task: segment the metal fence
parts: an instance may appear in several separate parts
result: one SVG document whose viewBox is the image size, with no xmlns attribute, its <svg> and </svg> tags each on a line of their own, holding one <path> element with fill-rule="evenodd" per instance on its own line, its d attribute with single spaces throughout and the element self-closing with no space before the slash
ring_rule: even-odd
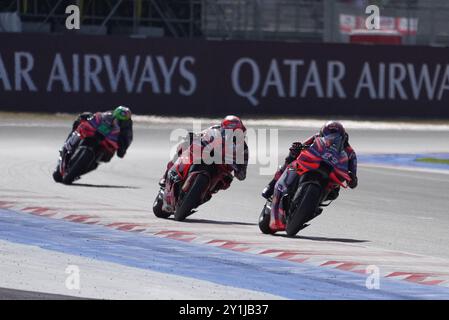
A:
<svg viewBox="0 0 449 320">
<path fill-rule="evenodd" d="M 203 1 L 202 12 L 202 30 L 207 37 L 213 37 L 229 39 L 259 39 L 282 40 L 321 41 L 324 28 L 323 17 L 323 1 L 303 0 L 281 0 L 277 1 L 249 0 L 207 0 Z"/>
<path fill-rule="evenodd" d="M 80 8 L 82 28 L 79 33 L 104 34 L 129 34 L 153 36 L 188 37 L 197 37 L 203 35 L 200 26 L 202 0 L 44 0 L 1 0 L 0 5 L 0 12 L 17 12 L 22 20 L 23 31 L 30 32 L 67 32 L 65 25 L 66 14 L 64 9 L 69 5 L 76 5 Z"/>
<path fill-rule="evenodd" d="M 230 39 L 236 38 L 245 39 L 260 39 L 320 42 L 348 42 L 348 35 L 351 31 L 351 26 L 345 25 L 345 19 L 350 19 L 349 24 L 353 23 L 353 29 L 358 28 L 357 23 L 365 20 L 368 16 L 365 12 L 368 5 L 375 4 L 380 8 L 381 28 L 398 31 L 402 36 L 405 44 L 449 45 L 449 0 L 380 0 L 376 1 L 360 0 L 218 0 L 205 0 L 202 7 L 202 30 L 206 36 Z"/>
<path fill-rule="evenodd" d="M 360 28 L 360 24 L 367 16 L 365 10 L 368 5 L 375 4 L 380 8 L 382 28 L 397 30 L 403 36 L 403 44 L 449 45 L 449 1 L 445 0 L 71 0 L 1 0 L 0 5 L 0 13 L 16 12 L 22 24 L 22 31 L 31 32 L 64 32 L 65 7 L 70 4 L 77 4 L 81 8 L 82 29 L 78 32 L 104 34 L 138 34 L 147 36 L 194 37 L 229 39 L 283 40 L 309 42 L 348 42 L 348 36 L 353 29 Z M 3 26 L 9 21 L 14 21 L 12 17 L 3 18 Z"/>
</svg>

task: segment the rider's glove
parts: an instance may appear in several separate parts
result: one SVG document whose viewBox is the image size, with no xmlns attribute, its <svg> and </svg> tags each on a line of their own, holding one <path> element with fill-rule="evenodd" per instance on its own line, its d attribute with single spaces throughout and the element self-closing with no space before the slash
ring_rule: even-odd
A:
<svg viewBox="0 0 449 320">
<path fill-rule="evenodd" d="M 234 174 L 234 178 L 235 176 L 238 180 L 242 181 L 246 179 L 246 168 L 235 164 L 231 165 L 232 170 L 233 168 Z"/>
<path fill-rule="evenodd" d="M 223 178 L 223 186 L 222 184 L 221 189 L 225 190 L 229 188 L 233 180 L 233 176 L 229 174 L 230 175 L 225 175 Z"/>
<path fill-rule="evenodd" d="M 126 154 L 126 150 L 124 150 L 120 148 L 117 150 L 117 156 L 120 158 L 124 158 L 125 154 Z"/>
<path fill-rule="evenodd" d="M 300 142 L 293 142 L 291 147 L 289 149 L 289 153 L 287 157 L 285 159 L 286 163 L 290 163 L 296 159 L 299 155 L 300 153 L 303 148 L 303 144 Z"/>
<path fill-rule="evenodd" d="M 303 147 L 303 144 L 300 142 L 293 142 L 292 145 L 289 150 L 292 152 L 294 152 L 299 153 Z"/>
<path fill-rule="evenodd" d="M 352 189 L 356 188 L 358 184 L 358 179 L 356 175 L 354 173 L 350 172 L 349 175 L 351 179 L 351 180 L 348 184 L 348 186 Z"/>
<path fill-rule="evenodd" d="M 231 184 L 233 180 L 233 176 L 231 175 L 225 175 L 223 179 L 227 184 Z"/>
</svg>

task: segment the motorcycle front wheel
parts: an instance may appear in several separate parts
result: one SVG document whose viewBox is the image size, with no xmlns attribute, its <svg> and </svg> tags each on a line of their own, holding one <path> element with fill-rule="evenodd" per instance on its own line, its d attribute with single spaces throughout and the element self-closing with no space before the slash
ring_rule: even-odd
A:
<svg viewBox="0 0 449 320">
<path fill-rule="evenodd" d="M 75 152 L 74 156 L 70 160 L 68 169 L 66 173 L 63 177 L 62 182 L 67 185 L 72 184 L 75 179 L 83 174 L 89 167 L 95 159 L 94 153 L 91 149 L 87 148 L 81 148 Z"/>
<path fill-rule="evenodd" d="M 171 213 L 167 212 L 162 210 L 163 205 L 162 192 L 161 190 L 160 190 L 153 204 L 153 212 L 156 217 L 166 219 L 170 217 Z"/>
<path fill-rule="evenodd" d="M 268 207 L 268 203 L 266 203 L 263 208 L 259 217 L 259 221 L 258 223 L 260 231 L 265 234 L 273 234 L 276 232 L 269 227 L 270 221 L 270 217 L 271 211 L 269 205 Z"/>
<path fill-rule="evenodd" d="M 291 237 L 294 236 L 303 228 L 304 224 L 312 218 L 314 213 L 320 202 L 321 193 L 321 189 L 318 185 L 314 184 L 306 184 L 301 192 L 300 199 L 295 199 L 292 201 L 298 201 L 299 203 L 294 210 L 294 211 L 289 214 L 287 218 L 286 231 L 287 235 Z"/>
<path fill-rule="evenodd" d="M 209 179 L 206 175 L 202 174 L 198 174 L 195 179 L 195 180 L 190 188 L 183 198 L 180 205 L 176 209 L 174 215 L 174 219 L 177 221 L 183 221 L 186 217 L 190 215 L 192 210 L 198 206 L 201 202 L 201 197 L 203 193 L 207 187 L 209 183 Z"/>
<path fill-rule="evenodd" d="M 58 165 L 57 167 L 54 171 L 52 175 L 55 182 L 59 183 L 63 182 L 63 178 L 60 172 L 60 169 Z"/>
</svg>

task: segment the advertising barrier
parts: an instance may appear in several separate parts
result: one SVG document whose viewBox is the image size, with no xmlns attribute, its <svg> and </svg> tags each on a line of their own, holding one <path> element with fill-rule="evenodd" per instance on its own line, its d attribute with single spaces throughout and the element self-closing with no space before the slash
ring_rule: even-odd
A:
<svg viewBox="0 0 449 320">
<path fill-rule="evenodd" d="M 121 104 L 129 105 L 137 114 L 221 116 L 230 113 L 245 115 L 289 115 L 412 118 L 449 118 L 449 48 L 406 46 L 341 44 L 317 44 L 247 41 L 221 41 L 154 38 L 137 38 L 114 36 L 48 35 L 13 33 L 0 33 L 0 109 L 14 111 L 53 112 L 75 112 L 105 108 Z"/>
</svg>

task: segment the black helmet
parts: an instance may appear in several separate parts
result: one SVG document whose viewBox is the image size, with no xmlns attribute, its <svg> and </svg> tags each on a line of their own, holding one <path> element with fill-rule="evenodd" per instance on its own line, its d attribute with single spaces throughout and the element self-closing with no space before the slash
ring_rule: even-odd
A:
<svg viewBox="0 0 449 320">
<path fill-rule="evenodd" d="M 341 135 L 343 138 L 346 134 L 346 132 L 344 127 L 340 122 L 336 121 L 327 121 L 323 126 L 320 131 L 320 135 L 322 136 L 326 136 L 332 134 L 337 133 Z"/>
</svg>

